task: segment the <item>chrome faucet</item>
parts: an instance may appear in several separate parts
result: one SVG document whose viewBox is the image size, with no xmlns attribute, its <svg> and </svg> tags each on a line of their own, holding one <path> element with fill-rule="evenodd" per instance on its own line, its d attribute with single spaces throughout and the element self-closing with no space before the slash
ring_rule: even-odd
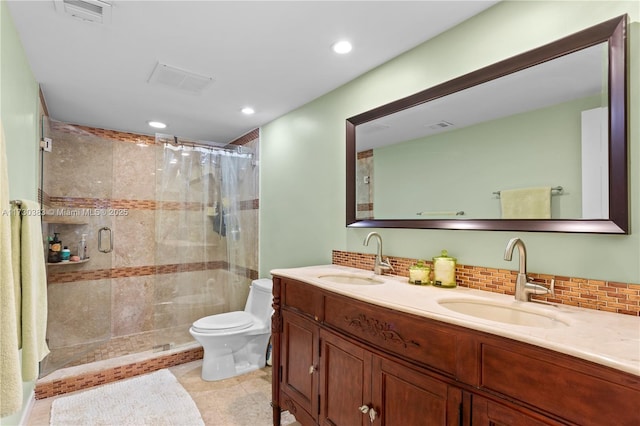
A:
<svg viewBox="0 0 640 426">
<path fill-rule="evenodd" d="M 388 258 L 385 260 L 383 260 L 382 253 L 382 239 L 380 235 L 375 232 L 371 232 L 366 237 L 363 244 L 367 247 L 371 237 L 376 237 L 378 245 L 377 246 L 377 252 L 375 260 L 374 269 L 374 274 L 378 275 L 382 275 L 385 271 L 394 270 Z"/>
<path fill-rule="evenodd" d="M 511 262 L 514 247 L 518 247 L 519 257 L 519 272 L 517 276 L 515 287 L 515 296 L 516 300 L 525 302 L 527 301 L 531 301 L 531 295 L 536 294 L 540 295 L 545 294 L 549 294 L 554 295 L 554 290 L 555 280 L 552 279 L 550 288 L 534 283 L 528 281 L 526 269 L 526 249 L 523 241 L 519 238 L 512 238 L 507 244 L 504 255 L 504 259 Z"/>
</svg>

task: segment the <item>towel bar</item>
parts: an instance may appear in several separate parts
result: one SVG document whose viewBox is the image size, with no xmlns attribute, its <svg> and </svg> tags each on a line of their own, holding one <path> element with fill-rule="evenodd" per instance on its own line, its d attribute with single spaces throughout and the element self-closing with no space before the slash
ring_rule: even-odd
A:
<svg viewBox="0 0 640 426">
<path fill-rule="evenodd" d="M 441 216 L 439 215 L 446 216 L 462 216 L 466 213 L 463 211 L 425 211 L 421 212 L 418 212 L 417 215 L 436 215 Z"/>
<path fill-rule="evenodd" d="M 561 186 L 551 187 L 551 194 L 554 195 L 558 195 L 563 193 L 563 187 Z M 497 196 L 497 198 L 500 198 L 500 195 L 501 191 L 495 191 L 491 193 Z"/>
</svg>

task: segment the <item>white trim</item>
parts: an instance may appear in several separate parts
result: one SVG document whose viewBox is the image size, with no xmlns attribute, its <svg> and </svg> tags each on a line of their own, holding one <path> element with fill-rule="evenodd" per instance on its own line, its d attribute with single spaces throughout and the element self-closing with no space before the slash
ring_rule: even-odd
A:
<svg viewBox="0 0 640 426">
<path fill-rule="evenodd" d="M 27 425 L 29 417 L 34 406 L 35 402 L 35 390 L 31 390 L 29 397 L 23 410 L 22 415 L 20 419 L 19 425 Z"/>
</svg>

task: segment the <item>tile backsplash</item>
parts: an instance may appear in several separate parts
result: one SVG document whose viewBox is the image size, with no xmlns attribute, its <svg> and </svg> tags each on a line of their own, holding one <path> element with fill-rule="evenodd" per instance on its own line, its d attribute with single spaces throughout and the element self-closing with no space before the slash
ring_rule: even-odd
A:
<svg viewBox="0 0 640 426">
<path fill-rule="evenodd" d="M 615 282 L 576 277 L 558 276 L 535 273 L 527 273 L 535 282 L 548 286 L 555 278 L 555 295 L 532 296 L 536 299 L 556 303 L 628 315 L 640 316 L 640 284 Z M 469 265 L 456 264 L 456 281 L 459 286 L 493 292 L 513 295 L 517 271 Z M 332 263 L 337 265 L 348 266 L 366 270 L 373 270 L 375 255 L 360 253 L 332 250 Z M 395 271 L 394 275 L 408 277 L 408 268 L 417 262 L 417 259 L 388 256 Z M 428 265 L 432 266 L 430 261 L 425 261 Z"/>
</svg>

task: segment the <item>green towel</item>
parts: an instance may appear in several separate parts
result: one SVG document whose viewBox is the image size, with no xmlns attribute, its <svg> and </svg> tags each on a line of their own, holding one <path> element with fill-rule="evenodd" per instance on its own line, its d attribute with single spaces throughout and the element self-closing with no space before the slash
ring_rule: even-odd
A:
<svg viewBox="0 0 640 426">
<path fill-rule="evenodd" d="M 16 304 L 12 263 L 11 242 L 11 222 L 9 214 L 10 210 L 6 154 L 3 129 L 0 121 L 0 271 L 0 418 L 19 411 L 22 407 L 23 391 L 20 370 L 17 329 Z"/>
<path fill-rule="evenodd" d="M 551 219 L 551 187 L 535 187 L 531 188 L 504 190 L 500 191 L 501 207 L 503 219 Z"/>
<path fill-rule="evenodd" d="M 21 315 L 22 337 L 22 377 L 24 381 L 31 381 L 36 380 L 39 372 L 39 362 L 50 352 L 46 343 L 47 309 L 47 293 L 46 270 L 44 256 L 44 249 L 40 216 L 35 214 L 23 214 L 21 218 L 20 249 L 20 281 L 22 297 Z M 34 212 L 39 210 L 40 206 L 36 201 L 22 200 L 21 207 L 22 212 Z"/>
</svg>

